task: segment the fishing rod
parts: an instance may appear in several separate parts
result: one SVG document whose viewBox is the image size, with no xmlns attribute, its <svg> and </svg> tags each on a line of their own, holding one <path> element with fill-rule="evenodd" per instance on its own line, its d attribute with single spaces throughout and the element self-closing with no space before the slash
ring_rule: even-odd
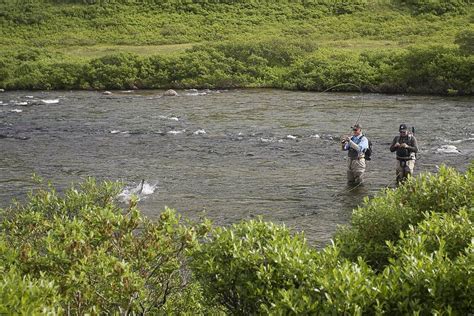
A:
<svg viewBox="0 0 474 316">
<path fill-rule="evenodd" d="M 355 84 L 351 83 L 341 83 L 330 87 L 323 91 L 321 92 L 324 93 L 328 91 L 333 89 L 334 88 L 341 86 L 350 85 L 348 86 L 353 86 L 359 89 L 360 93 L 362 93 L 362 91 L 361 87 Z"/>
<path fill-rule="evenodd" d="M 359 90 L 360 94 L 360 101 L 362 104 L 363 92 L 362 87 L 353 83 L 348 82 L 346 83 L 342 83 L 335 85 L 332 86 L 322 91 L 323 93 L 331 90 L 338 87 L 343 86 L 351 86 L 355 87 Z M 354 125 L 358 124 L 360 120 L 362 114 L 363 108 L 363 106 L 360 106 L 360 109 L 358 117 Z"/>
</svg>

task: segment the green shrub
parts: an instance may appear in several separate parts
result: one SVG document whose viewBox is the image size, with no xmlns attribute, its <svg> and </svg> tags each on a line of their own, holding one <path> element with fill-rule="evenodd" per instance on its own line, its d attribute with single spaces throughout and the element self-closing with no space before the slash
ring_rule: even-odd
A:
<svg viewBox="0 0 474 316">
<path fill-rule="evenodd" d="M 293 235 L 284 227 L 265 222 L 260 219 L 236 224 L 229 228 L 217 227 L 199 249 L 193 252 L 191 264 L 196 277 L 200 282 L 210 302 L 216 302 L 234 314 L 253 314 L 262 312 L 262 308 L 267 308 L 274 302 L 278 301 L 280 291 L 287 289 L 297 288 L 307 282 L 310 271 L 314 267 L 313 262 L 314 251 L 308 247 L 303 235 Z"/>
<path fill-rule="evenodd" d="M 230 313 L 239 315 L 258 314 L 275 314 L 279 315 L 294 314 L 354 314 L 371 311 L 377 308 L 377 295 L 374 271 L 362 261 L 357 263 L 341 260 L 337 249 L 329 247 L 320 252 L 316 252 L 306 245 L 302 235 L 293 235 L 284 227 L 258 220 L 238 223 L 229 228 L 216 228 L 200 248 L 193 252 L 191 265 L 196 278 L 201 284 L 209 304 L 216 307 L 220 306 Z"/>
<path fill-rule="evenodd" d="M 406 233 L 401 233 L 401 239 L 395 244 L 389 244 L 393 257 L 390 263 L 379 276 L 380 287 L 382 295 L 384 310 L 397 314 L 403 314 L 415 312 L 426 313 L 450 313 L 462 315 L 472 313 L 474 286 L 474 282 L 469 277 L 474 271 L 474 257 L 472 256 L 474 248 L 474 229 L 471 221 L 474 216 L 474 208 L 468 211 L 462 208 L 458 214 L 443 214 L 435 213 L 427 214 L 425 220 L 416 226 L 412 226 Z"/>
<path fill-rule="evenodd" d="M 357 54 L 341 51 L 321 49 L 308 57 L 302 59 L 295 63 L 290 71 L 282 78 L 285 87 L 296 89 L 322 91 L 337 85 L 344 83 L 349 83 L 356 86 L 341 86 L 333 90 L 342 90 L 359 91 L 358 87 L 366 86 L 370 87 L 378 84 L 377 74 L 377 70 L 370 65 L 367 61 L 363 59 Z"/>
<path fill-rule="evenodd" d="M 58 287 L 53 283 L 44 278 L 40 278 L 39 280 L 35 280 L 29 276 L 23 276 L 13 269 L 5 269 L 0 265 L 0 272 L 3 276 L 0 280 L 0 315 L 41 315 L 48 314 L 52 315 L 59 314 L 64 311 L 58 306 L 61 300 L 58 291 Z"/>
<path fill-rule="evenodd" d="M 279 297 L 269 306 L 264 309 L 268 314 L 287 315 L 337 315 L 341 314 L 354 315 L 374 314 L 381 311 L 378 300 L 378 284 L 374 273 L 370 267 L 361 260 L 357 263 L 353 263 L 346 260 L 340 261 L 338 259 L 337 249 L 328 250 L 323 256 L 317 256 L 317 263 L 310 271 L 308 279 L 303 286 L 295 287 L 289 289 L 285 288 L 279 291 Z"/>
<path fill-rule="evenodd" d="M 370 200 L 366 199 L 363 205 L 355 210 L 351 219 L 351 227 L 344 227 L 338 230 L 335 237 L 336 243 L 341 249 L 342 255 L 354 261 L 359 255 L 376 269 L 380 269 L 387 264 L 390 252 L 386 241 L 396 242 L 399 238 L 399 232 L 408 229 L 410 225 L 415 225 L 423 219 L 423 212 L 455 213 L 463 207 L 469 208 L 474 206 L 474 167 L 470 168 L 464 175 L 452 168 L 442 166 L 437 175 L 431 174 L 423 174 L 416 178 L 412 178 L 407 183 L 396 190 L 388 189 Z"/>
<path fill-rule="evenodd" d="M 0 248 L 0 272 L 5 276 L 0 283 L 0 309 L 20 313 L 59 313 L 66 311 L 75 314 L 93 313 L 216 314 L 326 315 L 331 314 L 467 314 L 472 311 L 474 282 L 469 276 L 473 274 L 474 228 L 474 164 L 463 175 L 451 168 L 442 167 L 436 175 L 424 174 L 417 178 L 411 178 L 396 190 L 388 190 L 369 200 L 354 212 L 351 227 L 338 232 L 335 244 L 318 251 L 308 246 L 302 234 L 293 234 L 283 226 L 256 220 L 246 221 L 227 227 L 215 227 L 208 236 L 209 222 L 182 224 L 179 217 L 171 209 L 161 213 L 155 223 L 142 218 L 133 199 L 128 207 L 123 208 L 114 201 L 120 186 L 107 182 L 98 185 L 92 180 L 66 191 L 62 198 L 51 188 L 37 190 L 24 205 L 18 203 L 1 213 Z"/>
<path fill-rule="evenodd" d="M 112 89 L 122 89 L 133 88 L 138 79 L 138 75 L 142 60 L 137 55 L 120 53 L 121 54 L 110 55 L 95 59 L 90 62 L 86 69 L 86 79 L 92 88 L 101 89 L 107 88 Z"/>
<path fill-rule="evenodd" d="M 472 28 L 459 32 L 456 36 L 456 38 L 455 43 L 458 44 L 461 52 L 468 55 L 473 55 L 474 53 L 474 27 L 470 27 Z"/>
<path fill-rule="evenodd" d="M 448 13 L 463 13 L 468 9 L 471 4 L 469 0 L 440 0 L 436 1 L 430 0 L 397 0 L 394 2 L 409 6 L 414 14 L 427 14 L 442 15 Z"/>
<path fill-rule="evenodd" d="M 208 223 L 187 226 L 180 223 L 180 218 L 171 209 L 161 213 L 156 223 L 142 217 L 133 200 L 127 209 L 122 208 L 115 201 L 119 185 L 107 182 L 98 185 L 91 179 L 76 188 L 71 188 L 61 197 L 52 189 L 41 189 L 29 198 L 25 205 L 17 205 L 2 212 L 1 235 L 4 241 L 0 259 L 3 269 L 15 269 L 20 275 L 35 279 L 43 279 L 56 284 L 60 304 L 52 302 L 55 308 L 61 308 L 75 314 L 92 313 L 156 313 L 168 309 L 167 301 L 175 302 L 177 306 L 182 298 L 192 302 L 189 298 L 193 293 L 199 293 L 199 289 L 184 291 L 191 282 L 187 274 L 185 251 L 192 248 L 208 229 Z M 193 306 L 180 303 L 183 309 L 200 310 L 199 303 Z"/>
<path fill-rule="evenodd" d="M 461 55 L 458 50 L 452 48 L 436 47 L 413 47 L 400 57 L 400 59 L 390 72 L 392 81 L 402 85 L 402 91 L 414 93 L 421 93 L 424 91 L 430 91 L 437 94 L 445 94 L 450 90 L 456 90 L 461 94 L 471 94 L 473 91 L 473 84 L 472 73 L 474 73 L 474 55 Z"/>
</svg>

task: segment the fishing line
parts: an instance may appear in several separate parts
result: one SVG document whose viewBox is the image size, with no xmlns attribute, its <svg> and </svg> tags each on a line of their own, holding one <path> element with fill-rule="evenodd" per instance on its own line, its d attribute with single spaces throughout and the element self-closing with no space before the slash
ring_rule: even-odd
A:
<svg viewBox="0 0 474 316">
<path fill-rule="evenodd" d="M 360 96 L 360 106 L 359 104 L 360 109 L 359 112 L 358 117 L 354 125 L 358 124 L 360 120 L 364 106 L 363 108 L 363 92 L 362 87 L 353 83 L 347 82 L 348 83 L 343 83 L 337 84 L 328 88 L 321 92 L 323 92 L 323 93 L 331 90 L 338 87 L 343 86 L 351 86 L 355 87 L 359 90 Z"/>
</svg>

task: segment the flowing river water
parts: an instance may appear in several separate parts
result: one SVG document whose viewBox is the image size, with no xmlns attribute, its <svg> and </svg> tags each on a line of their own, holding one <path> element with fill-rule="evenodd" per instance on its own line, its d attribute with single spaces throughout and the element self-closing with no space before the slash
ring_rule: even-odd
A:
<svg viewBox="0 0 474 316">
<path fill-rule="evenodd" d="M 388 148 L 401 122 L 415 127 L 420 149 L 415 174 L 425 171 L 436 172 L 438 165 L 445 164 L 464 171 L 474 157 L 474 97 L 447 98 L 430 96 L 379 95 L 375 94 L 295 92 L 263 89 L 218 91 L 178 91 L 178 97 L 162 97 L 163 91 L 117 91 L 110 95 L 90 91 L 0 92 L 0 208 L 9 206 L 12 199 L 24 200 L 34 185 L 31 175 L 36 174 L 53 183 L 60 191 L 90 176 L 100 179 L 124 181 L 126 195 L 144 179 L 146 183 L 138 206 L 147 217 L 154 218 L 167 206 L 176 209 L 185 217 L 195 219 L 203 214 L 217 225 L 226 225 L 261 215 L 266 220 L 283 223 L 296 231 L 304 231 L 309 240 L 317 244 L 327 244 L 339 224 L 348 224 L 352 211 L 367 195 L 371 196 L 384 187 L 394 187 L 395 158 Z M 374 144 L 373 160 L 368 163 L 365 185 L 352 190 L 346 187 L 346 153 L 340 150 L 340 136 L 347 133 L 359 117 L 365 132 Z"/>
</svg>

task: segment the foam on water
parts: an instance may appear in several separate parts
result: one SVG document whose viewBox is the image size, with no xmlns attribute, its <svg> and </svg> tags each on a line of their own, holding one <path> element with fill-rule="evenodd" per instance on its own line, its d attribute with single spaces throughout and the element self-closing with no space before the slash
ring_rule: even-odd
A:
<svg viewBox="0 0 474 316">
<path fill-rule="evenodd" d="M 460 153 L 456 146 L 450 145 L 443 145 L 435 150 L 437 151 L 435 152 L 446 154 L 456 154 Z"/>
<path fill-rule="evenodd" d="M 196 131 L 192 133 L 195 135 L 202 135 L 206 134 L 206 131 L 203 129 L 198 129 L 200 130 L 196 130 Z"/>
<path fill-rule="evenodd" d="M 125 187 L 123 191 L 117 196 L 120 201 L 125 202 L 129 201 L 132 197 L 132 196 L 136 196 L 139 200 L 145 199 L 148 196 L 154 193 L 158 186 L 158 182 L 150 182 L 150 183 L 143 180 L 140 183 L 136 184 L 134 183 L 130 185 Z"/>
<path fill-rule="evenodd" d="M 453 144 L 458 144 L 464 142 L 473 141 L 474 139 L 474 137 L 470 137 L 470 138 L 455 140 L 449 140 L 446 142 Z"/>
<path fill-rule="evenodd" d="M 169 120 L 175 121 L 179 121 L 179 118 L 174 116 L 168 117 L 169 116 L 160 115 L 159 118 Z"/>
<path fill-rule="evenodd" d="M 59 99 L 44 99 L 40 101 L 43 102 L 45 104 L 55 104 L 59 103 Z"/>
<path fill-rule="evenodd" d="M 167 134 L 176 135 L 181 134 L 185 132 L 185 130 L 181 130 L 175 131 L 177 130 L 170 130 L 172 131 L 168 131 Z"/>
</svg>

